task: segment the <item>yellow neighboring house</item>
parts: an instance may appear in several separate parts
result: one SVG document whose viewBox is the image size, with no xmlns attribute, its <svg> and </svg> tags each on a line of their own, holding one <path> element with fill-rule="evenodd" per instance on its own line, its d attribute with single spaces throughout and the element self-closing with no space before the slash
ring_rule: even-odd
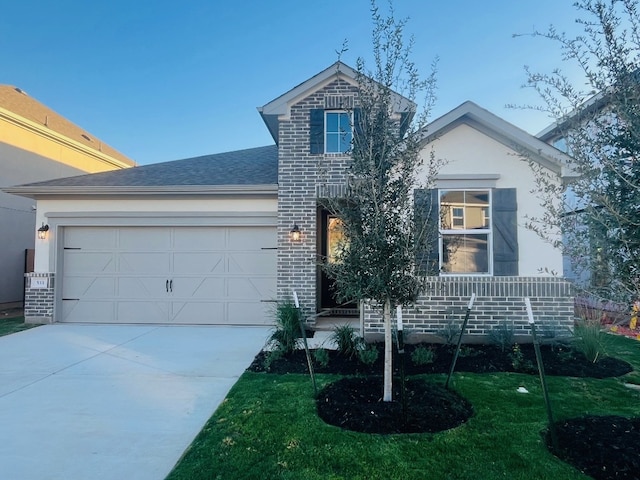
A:
<svg viewBox="0 0 640 480">
<path fill-rule="evenodd" d="M 8 85 L 0 85 L 0 187 L 43 181 L 57 178 L 135 167 L 135 162 L 31 97 L 19 88 Z M 24 288 L 23 277 L 26 261 L 25 253 L 27 249 L 33 249 L 36 235 L 35 214 L 35 204 L 32 200 L 0 191 L 0 304 L 22 303 Z"/>
</svg>

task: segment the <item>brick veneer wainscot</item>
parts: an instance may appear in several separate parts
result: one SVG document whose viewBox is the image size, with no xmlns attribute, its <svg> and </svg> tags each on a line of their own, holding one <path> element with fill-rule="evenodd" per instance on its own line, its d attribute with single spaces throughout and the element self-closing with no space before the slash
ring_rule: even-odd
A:
<svg viewBox="0 0 640 480">
<path fill-rule="evenodd" d="M 417 336 L 436 336 L 452 321 L 458 329 L 462 323 L 470 297 L 475 292 L 476 298 L 465 334 L 476 336 L 488 336 L 490 331 L 505 322 L 517 336 L 530 336 L 530 328 L 524 302 L 524 297 L 530 297 L 536 325 L 545 334 L 567 334 L 572 330 L 574 322 L 574 294 L 572 284 L 562 279 L 551 277 L 484 277 L 445 276 L 426 278 L 425 294 L 421 296 L 413 307 L 403 309 L 403 324 L 406 329 Z M 365 308 L 365 330 L 367 337 L 374 339 L 385 331 L 378 311 L 368 304 Z"/>
</svg>

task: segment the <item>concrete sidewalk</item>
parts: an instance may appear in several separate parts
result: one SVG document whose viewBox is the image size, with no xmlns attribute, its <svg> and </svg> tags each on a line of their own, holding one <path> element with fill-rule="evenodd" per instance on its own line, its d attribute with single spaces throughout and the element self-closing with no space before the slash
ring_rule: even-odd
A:
<svg viewBox="0 0 640 480">
<path fill-rule="evenodd" d="M 40 327 L 0 338 L 0 479 L 23 480 L 108 480 L 163 480 L 265 342 L 269 334 L 269 327 L 82 325 L 54 325 Z"/>
</svg>

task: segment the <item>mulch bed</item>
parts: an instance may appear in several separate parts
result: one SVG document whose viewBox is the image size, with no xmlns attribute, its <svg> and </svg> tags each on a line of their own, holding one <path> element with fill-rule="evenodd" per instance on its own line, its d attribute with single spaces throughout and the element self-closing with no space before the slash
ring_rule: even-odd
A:
<svg viewBox="0 0 640 480">
<path fill-rule="evenodd" d="M 503 349 L 494 345 L 464 345 L 456 364 L 456 372 L 484 373 L 511 372 L 537 374 L 535 354 L 532 344 L 523 344 L 518 347 L 523 356 L 518 360 L 511 347 Z M 578 377 L 604 378 L 621 376 L 632 371 L 631 365 L 624 361 L 610 357 L 603 358 L 594 364 L 583 355 L 567 346 L 555 346 L 543 345 L 541 347 L 546 375 Z M 371 365 L 365 365 L 355 359 L 346 358 L 335 351 L 328 351 L 329 361 L 325 367 L 314 362 L 315 373 L 323 373 L 347 375 L 379 375 L 383 367 L 383 345 L 377 345 L 379 350 L 378 360 Z M 455 348 L 449 345 L 431 344 L 421 346 L 431 349 L 434 354 L 434 361 L 426 365 L 416 365 L 411 360 L 412 353 L 419 345 L 406 345 L 405 367 L 406 375 L 444 373 L 448 373 Z M 248 370 L 256 372 L 266 372 L 279 374 L 294 373 L 308 373 L 307 362 L 304 350 L 299 350 L 282 358 L 272 361 L 266 370 L 263 363 L 268 353 L 260 352 L 255 358 Z M 394 362 L 397 374 L 400 360 L 396 352 Z"/>
<path fill-rule="evenodd" d="M 323 366 L 314 361 L 314 372 L 348 376 L 326 386 L 317 397 L 318 415 L 329 424 L 360 432 L 384 434 L 436 432 L 459 426 L 474 414 L 469 402 L 452 391 L 423 379 L 408 378 L 406 384 L 406 409 L 403 413 L 400 391 L 399 373 L 400 357 L 394 353 L 394 402 L 382 402 L 382 392 L 383 346 L 378 344 L 379 354 L 377 361 L 370 365 L 365 365 L 356 359 L 347 358 L 335 351 L 328 351 L 329 363 Z M 557 423 L 559 450 L 553 451 L 548 433 L 547 440 L 550 449 L 555 455 L 596 479 L 611 480 L 640 479 L 640 420 L 613 416 L 570 418 Z M 493 345 L 464 345 L 456 365 L 456 371 L 476 373 L 511 372 L 538 374 L 533 346 L 527 344 L 503 349 Z M 543 345 L 542 350 L 545 372 L 549 375 L 576 377 L 604 378 L 621 376 L 634 370 L 630 364 L 620 359 L 604 357 L 594 364 L 580 353 L 565 345 Z M 453 345 L 421 345 L 434 351 L 434 361 L 427 365 L 416 365 L 411 359 L 411 353 L 420 346 L 407 344 L 404 363 L 406 375 L 448 373 L 454 351 Z M 259 352 L 248 371 L 282 374 L 291 373 L 309 373 L 304 350 L 300 350 L 269 362 L 266 370 L 264 362 L 269 353 Z"/>
<path fill-rule="evenodd" d="M 432 384 L 422 379 L 410 379 L 406 381 L 406 396 L 405 401 L 382 402 L 383 382 L 382 377 L 368 376 L 366 377 L 348 377 L 329 384 L 319 394 L 317 400 L 318 414 L 326 423 L 359 432 L 383 434 L 437 432 L 457 427 L 473 415 L 473 409 L 470 403 L 456 393 L 436 384 Z M 393 399 L 402 399 L 401 382 L 395 381 L 393 391 Z M 405 402 L 406 409 L 402 409 Z"/>
<path fill-rule="evenodd" d="M 637 450 L 640 443 L 640 418 L 634 418 L 630 419 L 617 416 L 587 416 L 556 422 L 556 432 L 559 448 L 557 452 L 553 447 L 550 433 L 546 435 L 547 446 L 555 455 L 580 470 L 587 475 L 599 480 L 635 480 L 640 479 L 640 455 Z"/>
</svg>

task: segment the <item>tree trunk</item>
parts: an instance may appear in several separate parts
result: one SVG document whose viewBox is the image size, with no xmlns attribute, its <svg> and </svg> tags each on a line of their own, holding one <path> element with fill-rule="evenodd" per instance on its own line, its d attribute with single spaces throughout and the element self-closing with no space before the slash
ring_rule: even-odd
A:
<svg viewBox="0 0 640 480">
<path fill-rule="evenodd" d="M 383 311 L 383 318 L 385 330 L 384 336 L 385 342 L 384 373 L 384 384 L 383 401 L 388 402 L 392 401 L 392 348 L 393 344 L 392 340 L 391 321 L 391 302 L 389 298 L 387 298 L 384 304 Z"/>
</svg>

